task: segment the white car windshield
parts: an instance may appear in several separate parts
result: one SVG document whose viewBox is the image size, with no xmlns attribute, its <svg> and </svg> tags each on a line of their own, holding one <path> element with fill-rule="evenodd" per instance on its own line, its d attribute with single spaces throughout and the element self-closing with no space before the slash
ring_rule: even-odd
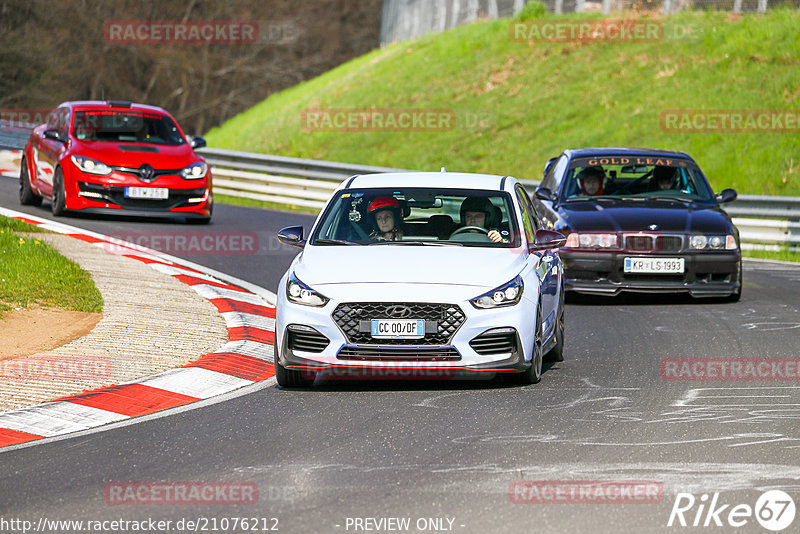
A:
<svg viewBox="0 0 800 534">
<path fill-rule="evenodd" d="M 513 203 L 508 193 L 495 191 L 419 188 L 401 188 L 386 189 L 351 189 L 339 191 L 329 204 L 312 239 L 311 245 L 341 246 L 350 245 L 443 245 L 489 247 L 514 247 L 520 245 Z"/>
</svg>

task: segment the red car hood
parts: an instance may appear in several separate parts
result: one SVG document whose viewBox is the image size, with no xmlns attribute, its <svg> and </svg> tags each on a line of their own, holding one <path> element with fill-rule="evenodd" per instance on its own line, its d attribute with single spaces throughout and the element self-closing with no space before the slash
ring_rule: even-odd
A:
<svg viewBox="0 0 800 534">
<path fill-rule="evenodd" d="M 190 164 L 204 160 L 196 154 L 188 143 L 181 145 L 160 145 L 132 143 L 106 142 L 102 141 L 88 142 L 75 141 L 75 145 L 70 153 L 95 159 L 110 166 L 119 166 L 137 168 L 146 163 L 157 169 L 181 169 Z"/>
</svg>

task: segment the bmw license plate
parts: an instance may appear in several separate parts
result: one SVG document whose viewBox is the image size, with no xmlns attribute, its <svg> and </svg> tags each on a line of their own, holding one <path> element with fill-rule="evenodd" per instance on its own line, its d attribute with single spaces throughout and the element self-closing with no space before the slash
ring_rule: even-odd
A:
<svg viewBox="0 0 800 534">
<path fill-rule="evenodd" d="M 684 258 L 654 258 L 632 257 L 626 257 L 624 260 L 624 273 L 631 273 L 658 274 L 683 274 L 685 269 L 684 262 Z"/>
<path fill-rule="evenodd" d="M 161 200 L 168 199 L 169 195 L 169 188 L 141 187 L 125 187 L 124 195 L 126 198 L 145 199 L 154 199 Z"/>
<path fill-rule="evenodd" d="M 405 319 L 373 319 L 371 322 L 371 336 L 374 338 L 388 338 L 407 339 L 420 338 L 424 337 L 425 331 L 425 320 Z"/>
</svg>

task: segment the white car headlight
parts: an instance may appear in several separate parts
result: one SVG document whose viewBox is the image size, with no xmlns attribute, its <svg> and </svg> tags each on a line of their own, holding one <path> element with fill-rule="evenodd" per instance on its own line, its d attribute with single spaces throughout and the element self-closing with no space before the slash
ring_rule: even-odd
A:
<svg viewBox="0 0 800 534">
<path fill-rule="evenodd" d="M 103 163 L 93 159 L 81 156 L 74 155 L 69 159 L 82 171 L 88 173 L 100 175 L 109 175 L 112 171 L 111 167 Z"/>
<path fill-rule="evenodd" d="M 200 179 L 205 177 L 207 173 L 208 167 L 206 163 L 202 162 L 198 162 L 190 165 L 181 170 L 180 175 L 185 179 L 193 180 L 194 179 Z"/>
<path fill-rule="evenodd" d="M 699 234 L 690 236 L 690 248 L 697 250 L 735 250 L 739 247 L 733 235 L 701 235 Z"/>
<path fill-rule="evenodd" d="M 298 304 L 309 306 L 320 307 L 324 306 L 331 300 L 315 291 L 301 281 L 292 273 L 287 281 L 286 290 L 287 299 L 291 302 Z"/>
<path fill-rule="evenodd" d="M 705 235 L 693 235 L 690 240 L 690 244 L 691 248 L 696 249 L 705 249 L 708 240 Z"/>
<path fill-rule="evenodd" d="M 619 248 L 618 235 L 611 233 L 570 233 L 563 248 L 598 249 L 608 249 Z"/>
<path fill-rule="evenodd" d="M 481 309 L 488 309 L 507 306 L 512 306 L 516 304 L 520 301 L 524 288 L 521 276 L 517 276 L 512 280 L 471 300 L 470 303 L 475 307 Z"/>
</svg>

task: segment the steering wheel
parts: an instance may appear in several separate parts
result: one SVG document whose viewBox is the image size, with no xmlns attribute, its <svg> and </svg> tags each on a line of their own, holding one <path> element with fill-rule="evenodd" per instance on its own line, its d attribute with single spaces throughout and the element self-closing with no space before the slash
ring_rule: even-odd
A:
<svg viewBox="0 0 800 534">
<path fill-rule="evenodd" d="M 476 231 L 488 235 L 489 230 L 485 228 L 477 226 L 466 226 L 456 230 L 450 235 L 451 240 L 453 237 L 461 234 Z"/>
<path fill-rule="evenodd" d="M 615 194 L 619 194 L 625 192 L 630 193 L 629 188 L 633 187 L 652 175 L 655 169 L 655 166 L 654 168 L 632 182 L 624 186 L 616 191 Z"/>
</svg>

